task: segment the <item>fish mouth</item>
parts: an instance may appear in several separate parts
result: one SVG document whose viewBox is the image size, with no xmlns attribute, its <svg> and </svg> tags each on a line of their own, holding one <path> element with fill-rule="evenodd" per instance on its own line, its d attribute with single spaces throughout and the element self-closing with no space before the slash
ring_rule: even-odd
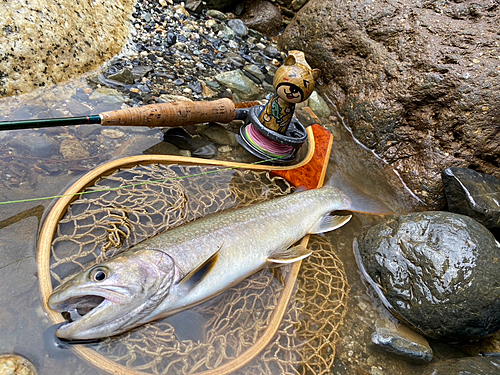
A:
<svg viewBox="0 0 500 375">
<path fill-rule="evenodd" d="M 67 322 L 56 331 L 56 336 L 61 339 L 68 340 L 90 340 L 102 337 L 102 335 L 97 336 L 97 333 L 105 331 L 110 333 L 109 323 L 123 315 L 123 306 L 104 295 L 106 293 L 79 293 L 79 295 L 65 296 L 66 292 L 59 295 L 57 291 L 49 297 L 48 305 L 51 309 L 60 313 Z"/>
</svg>

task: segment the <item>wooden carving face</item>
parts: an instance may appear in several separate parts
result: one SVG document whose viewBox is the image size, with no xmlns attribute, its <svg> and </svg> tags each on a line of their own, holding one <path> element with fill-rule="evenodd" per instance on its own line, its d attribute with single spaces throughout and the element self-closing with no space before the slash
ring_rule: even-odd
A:
<svg viewBox="0 0 500 375">
<path fill-rule="evenodd" d="M 275 75 L 273 83 L 277 94 L 280 98 L 290 103 L 299 103 L 307 99 L 313 91 L 315 86 L 315 81 L 319 74 L 319 70 L 315 69 L 311 69 L 299 63 L 298 64 L 292 54 L 285 59 L 285 64 L 278 69 Z"/>
</svg>

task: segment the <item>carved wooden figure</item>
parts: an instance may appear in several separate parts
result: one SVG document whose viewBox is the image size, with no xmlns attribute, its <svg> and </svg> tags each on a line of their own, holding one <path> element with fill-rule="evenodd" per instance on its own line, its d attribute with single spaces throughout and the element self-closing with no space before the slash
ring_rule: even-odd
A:
<svg viewBox="0 0 500 375">
<path fill-rule="evenodd" d="M 310 96 L 314 89 L 316 80 L 320 74 L 320 69 L 312 69 L 306 61 L 303 52 L 299 51 L 290 51 L 283 65 L 277 70 L 274 78 L 273 85 L 276 93 L 268 102 L 263 109 L 259 116 L 261 124 L 274 131 L 285 134 L 292 118 L 296 104 L 304 101 Z"/>
</svg>

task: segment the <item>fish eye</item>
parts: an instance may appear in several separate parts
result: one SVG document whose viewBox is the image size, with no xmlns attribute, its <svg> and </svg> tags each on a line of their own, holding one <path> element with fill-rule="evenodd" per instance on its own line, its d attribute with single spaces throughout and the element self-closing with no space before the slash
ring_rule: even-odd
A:
<svg viewBox="0 0 500 375">
<path fill-rule="evenodd" d="M 99 282 L 104 280 L 107 278 L 109 271 L 107 268 L 101 267 L 97 267 L 93 269 L 92 269 L 89 275 L 90 279 L 93 281 Z"/>
</svg>

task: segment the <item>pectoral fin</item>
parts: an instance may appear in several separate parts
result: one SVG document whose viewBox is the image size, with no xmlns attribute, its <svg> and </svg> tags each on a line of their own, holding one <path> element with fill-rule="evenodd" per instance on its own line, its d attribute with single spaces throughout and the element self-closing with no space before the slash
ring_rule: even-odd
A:
<svg viewBox="0 0 500 375">
<path fill-rule="evenodd" d="M 323 233 L 334 230 L 346 224 L 352 217 L 352 215 L 343 216 L 339 215 L 326 215 L 319 220 L 315 225 L 309 233 L 313 234 Z"/>
<path fill-rule="evenodd" d="M 222 245 L 217 251 L 206 260 L 193 270 L 184 277 L 179 283 L 179 285 L 188 290 L 192 289 L 194 287 L 208 275 L 215 265 L 218 259 L 219 253 Z"/>
<path fill-rule="evenodd" d="M 267 260 L 269 262 L 281 264 L 286 264 L 295 262 L 303 259 L 311 255 L 312 251 L 308 249 L 304 246 L 299 244 L 299 245 L 291 247 L 287 249 L 277 251 L 268 257 Z"/>
</svg>

